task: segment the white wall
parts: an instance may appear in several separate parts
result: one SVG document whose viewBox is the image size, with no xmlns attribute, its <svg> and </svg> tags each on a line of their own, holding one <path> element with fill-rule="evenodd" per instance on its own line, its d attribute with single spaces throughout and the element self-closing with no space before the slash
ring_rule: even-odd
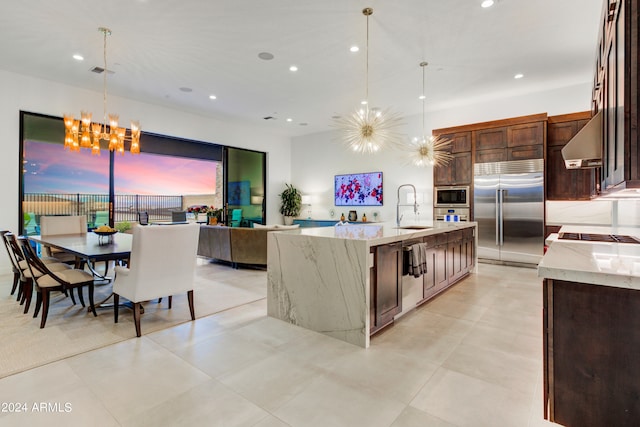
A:
<svg viewBox="0 0 640 427">
<path fill-rule="evenodd" d="M 19 110 L 61 117 L 65 113 L 74 113 L 77 117 L 82 108 L 91 111 L 99 117 L 103 114 L 102 94 L 72 87 L 53 82 L 0 71 L 0 91 L 2 98 L 0 105 L 0 168 L 4 179 L 0 190 L 0 229 L 17 232 L 19 225 L 18 209 L 19 195 Z M 138 118 L 144 131 L 202 141 L 267 152 L 267 216 L 270 222 L 280 220 L 278 196 L 285 182 L 290 182 L 290 138 L 249 125 L 223 121 L 157 106 L 109 96 L 109 111 L 119 114 L 122 124 Z M 9 271 L 10 263 L 5 255 L 0 255 L 0 273 Z"/>
<path fill-rule="evenodd" d="M 373 211 L 379 211 L 382 221 L 394 221 L 396 215 L 397 189 L 400 184 L 409 183 L 416 185 L 419 200 L 422 196 L 419 220 L 431 220 L 433 216 L 432 206 L 433 194 L 433 167 L 420 168 L 407 164 L 403 154 L 392 150 L 386 150 L 373 155 L 354 154 L 339 141 L 340 131 L 333 130 L 293 139 L 291 158 L 292 162 L 291 171 L 292 183 L 304 193 L 312 196 L 312 219 L 330 219 L 330 211 L 335 211 L 337 219 L 344 210 L 345 216 L 349 208 L 335 207 L 333 199 L 333 179 L 336 174 L 378 171 L 383 171 L 384 205 L 380 208 L 357 208 L 359 219 L 364 211 L 371 221 Z M 591 86 L 589 82 L 585 84 L 515 97 L 491 100 L 476 104 L 453 107 L 449 109 L 426 112 L 425 129 L 428 136 L 435 129 L 540 113 L 555 115 L 590 110 Z M 410 136 L 420 136 L 422 129 L 422 114 L 406 117 L 403 132 Z M 415 220 L 411 207 L 401 209 L 405 214 L 403 221 Z M 406 204 L 406 190 L 402 189 L 400 200 Z M 308 216 L 304 206 L 301 217 Z"/>
</svg>

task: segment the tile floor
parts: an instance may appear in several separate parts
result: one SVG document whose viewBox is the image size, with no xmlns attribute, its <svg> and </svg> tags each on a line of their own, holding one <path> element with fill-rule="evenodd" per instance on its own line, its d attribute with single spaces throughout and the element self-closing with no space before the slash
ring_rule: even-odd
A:
<svg viewBox="0 0 640 427">
<path fill-rule="evenodd" d="M 375 336 L 367 350 L 266 317 L 265 299 L 186 323 L 69 358 L 0 380 L 0 425 L 23 426 L 201 426 L 324 426 L 380 426 L 403 427 L 426 426 L 549 426 L 542 418 L 542 397 L 541 280 L 536 277 L 536 270 L 480 264 L 477 272 L 436 299 L 407 314 L 395 324 Z M 12 412 L 15 403 L 26 404 L 26 412 Z M 227 271 L 242 281 L 242 272 Z"/>
</svg>

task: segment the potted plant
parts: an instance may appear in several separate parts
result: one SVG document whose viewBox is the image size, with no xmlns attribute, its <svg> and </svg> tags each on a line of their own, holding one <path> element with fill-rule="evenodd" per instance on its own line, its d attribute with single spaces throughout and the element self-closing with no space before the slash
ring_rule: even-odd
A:
<svg viewBox="0 0 640 427">
<path fill-rule="evenodd" d="M 118 231 L 122 233 L 128 233 L 131 229 L 132 227 L 130 222 L 126 221 L 121 221 L 123 222 L 116 223 L 114 228 Z"/>
<path fill-rule="evenodd" d="M 284 217 L 284 221 L 286 225 L 291 225 L 293 221 L 293 218 L 299 215 L 301 210 L 301 195 L 298 189 L 291 185 L 285 183 L 286 189 L 280 194 L 281 202 L 280 212 Z"/>
<path fill-rule="evenodd" d="M 223 210 L 220 208 L 216 208 L 213 206 L 209 206 L 206 211 L 209 226 L 210 225 L 215 225 L 219 223 L 221 223 Z"/>
</svg>

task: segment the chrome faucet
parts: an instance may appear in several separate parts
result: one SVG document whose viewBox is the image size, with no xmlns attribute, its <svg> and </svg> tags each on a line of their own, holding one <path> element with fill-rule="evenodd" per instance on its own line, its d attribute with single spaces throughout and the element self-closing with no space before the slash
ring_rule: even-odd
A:
<svg viewBox="0 0 640 427">
<path fill-rule="evenodd" d="M 417 214 L 418 212 L 417 195 L 416 190 L 414 185 L 410 184 L 403 184 L 398 187 L 397 192 L 397 196 L 396 219 L 396 223 L 397 227 L 400 227 L 400 223 L 403 216 L 404 215 L 400 215 L 400 206 L 410 206 L 412 205 L 400 204 L 400 188 L 407 186 L 413 188 L 414 200 L 413 206 L 414 208 L 414 213 Z"/>
</svg>

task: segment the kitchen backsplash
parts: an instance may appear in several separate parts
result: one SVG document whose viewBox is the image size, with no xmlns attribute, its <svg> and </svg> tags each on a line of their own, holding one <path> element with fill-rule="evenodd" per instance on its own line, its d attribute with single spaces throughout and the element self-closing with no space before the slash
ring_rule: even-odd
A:
<svg viewBox="0 0 640 427">
<path fill-rule="evenodd" d="M 640 227 L 640 200 L 610 200 L 596 199 L 592 201 L 546 201 L 546 225 L 569 225 L 573 224 L 606 225 Z"/>
</svg>

